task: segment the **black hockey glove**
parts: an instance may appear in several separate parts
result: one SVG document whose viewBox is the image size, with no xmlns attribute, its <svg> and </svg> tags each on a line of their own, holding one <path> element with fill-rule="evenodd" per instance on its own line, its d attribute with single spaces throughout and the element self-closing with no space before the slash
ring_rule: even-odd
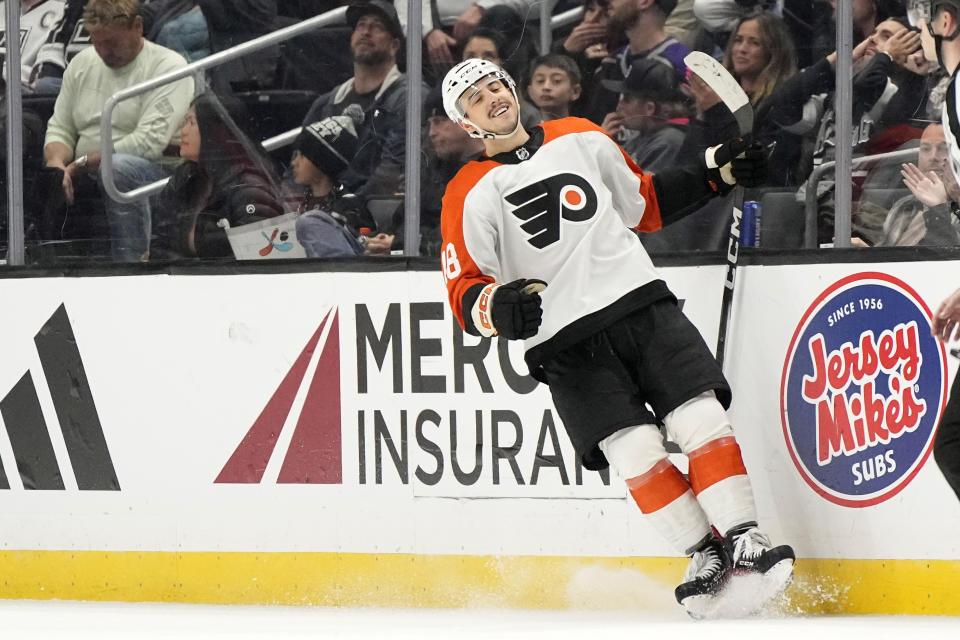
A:
<svg viewBox="0 0 960 640">
<path fill-rule="evenodd" d="M 709 148 L 705 153 L 707 180 L 711 188 L 717 193 L 726 194 L 737 184 L 750 188 L 759 186 L 765 183 L 768 169 L 767 152 L 760 144 L 753 142 L 748 137 L 733 140 L 718 146 Z"/>
<path fill-rule="evenodd" d="M 474 324 L 483 336 L 497 335 L 507 339 L 526 339 L 536 334 L 542 321 L 541 299 L 539 292 L 546 288 L 546 283 L 540 280 L 528 279 L 521 279 L 502 285 L 487 285 L 480 294 L 472 311 Z"/>
</svg>

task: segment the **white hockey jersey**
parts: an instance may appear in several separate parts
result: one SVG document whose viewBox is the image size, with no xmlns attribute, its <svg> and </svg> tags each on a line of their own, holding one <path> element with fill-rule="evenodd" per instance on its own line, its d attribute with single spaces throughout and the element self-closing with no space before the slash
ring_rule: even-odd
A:
<svg viewBox="0 0 960 640">
<path fill-rule="evenodd" d="M 63 17 L 65 8 L 65 0 L 43 0 L 21 15 L 20 24 L 19 43 L 21 54 L 21 83 L 29 84 L 33 68 L 39 63 L 38 56 L 50 33 Z M 0 58 L 5 58 L 9 40 L 5 20 L 5 2 L 0 2 Z M 6 71 L 4 67 L 3 76 L 6 81 Z"/>
<path fill-rule="evenodd" d="M 530 151 L 530 143 L 513 151 L 513 162 L 504 154 L 468 163 L 449 183 L 443 199 L 441 263 L 451 307 L 462 328 L 471 329 L 470 307 L 479 288 L 492 282 L 507 283 L 520 278 L 538 278 L 549 284 L 542 293 L 543 321 L 538 333 L 524 342 L 531 372 L 552 353 L 588 336 L 626 314 L 670 294 L 632 228 L 642 231 L 656 231 L 662 223 L 652 174 L 645 174 L 601 128 L 581 118 L 568 118 L 542 123 L 543 140 Z"/>
</svg>

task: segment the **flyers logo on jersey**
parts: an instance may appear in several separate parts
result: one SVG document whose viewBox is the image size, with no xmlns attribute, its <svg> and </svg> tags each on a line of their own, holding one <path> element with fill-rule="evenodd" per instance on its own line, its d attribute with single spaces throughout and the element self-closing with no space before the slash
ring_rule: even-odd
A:
<svg viewBox="0 0 960 640">
<path fill-rule="evenodd" d="M 593 217 L 596 212 L 598 203 L 596 193 L 587 180 L 577 174 L 564 173 L 538 181 L 505 196 L 506 201 L 515 207 L 511 213 L 522 221 L 520 228 L 530 236 L 528 242 L 538 249 L 544 249 L 560 240 L 561 219 L 573 222 L 583 222 Z"/>
</svg>

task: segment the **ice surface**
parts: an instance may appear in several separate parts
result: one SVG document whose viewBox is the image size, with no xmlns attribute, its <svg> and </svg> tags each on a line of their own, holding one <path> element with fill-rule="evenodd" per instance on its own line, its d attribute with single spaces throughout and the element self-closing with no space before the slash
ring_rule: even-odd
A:
<svg viewBox="0 0 960 640">
<path fill-rule="evenodd" d="M 517 638 L 595 640 L 601 638 L 666 640 L 690 638 L 744 640 L 757 637 L 766 640 L 817 640 L 863 638 L 878 640 L 960 638 L 960 618 L 938 617 L 872 616 L 753 618 L 747 620 L 698 622 L 688 619 L 678 605 L 663 610 L 662 614 L 586 611 L 455 610 L 244 606 L 46 601 L 7 601 L 0 601 L 0 635 L 4 640 L 26 638 L 88 639 L 223 638 L 284 638 L 403 639 L 430 640 L 434 639 Z"/>
</svg>

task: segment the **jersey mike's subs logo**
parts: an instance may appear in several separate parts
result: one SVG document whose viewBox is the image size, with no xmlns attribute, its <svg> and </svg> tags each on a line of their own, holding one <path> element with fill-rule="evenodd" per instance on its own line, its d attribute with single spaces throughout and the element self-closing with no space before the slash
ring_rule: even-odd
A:
<svg viewBox="0 0 960 640">
<path fill-rule="evenodd" d="M 596 213 L 598 200 L 593 188 L 585 178 L 571 173 L 563 173 L 539 181 L 521 188 L 505 196 L 506 201 L 515 207 L 510 212 L 523 223 L 519 227 L 529 236 L 528 242 L 538 249 L 543 249 L 557 242 L 560 238 L 561 219 L 573 222 L 582 222 L 590 219 Z"/>
<path fill-rule="evenodd" d="M 930 335 L 931 312 L 921 298 L 906 283 L 886 274 L 871 272 L 851 275 L 831 285 L 808 308 L 795 332 L 785 359 L 781 384 L 781 418 L 786 445 L 801 476 L 813 490 L 831 502 L 848 507 L 867 507 L 884 501 L 899 493 L 919 471 L 930 454 L 936 428 L 946 400 L 946 365 L 944 347 Z"/>
</svg>

